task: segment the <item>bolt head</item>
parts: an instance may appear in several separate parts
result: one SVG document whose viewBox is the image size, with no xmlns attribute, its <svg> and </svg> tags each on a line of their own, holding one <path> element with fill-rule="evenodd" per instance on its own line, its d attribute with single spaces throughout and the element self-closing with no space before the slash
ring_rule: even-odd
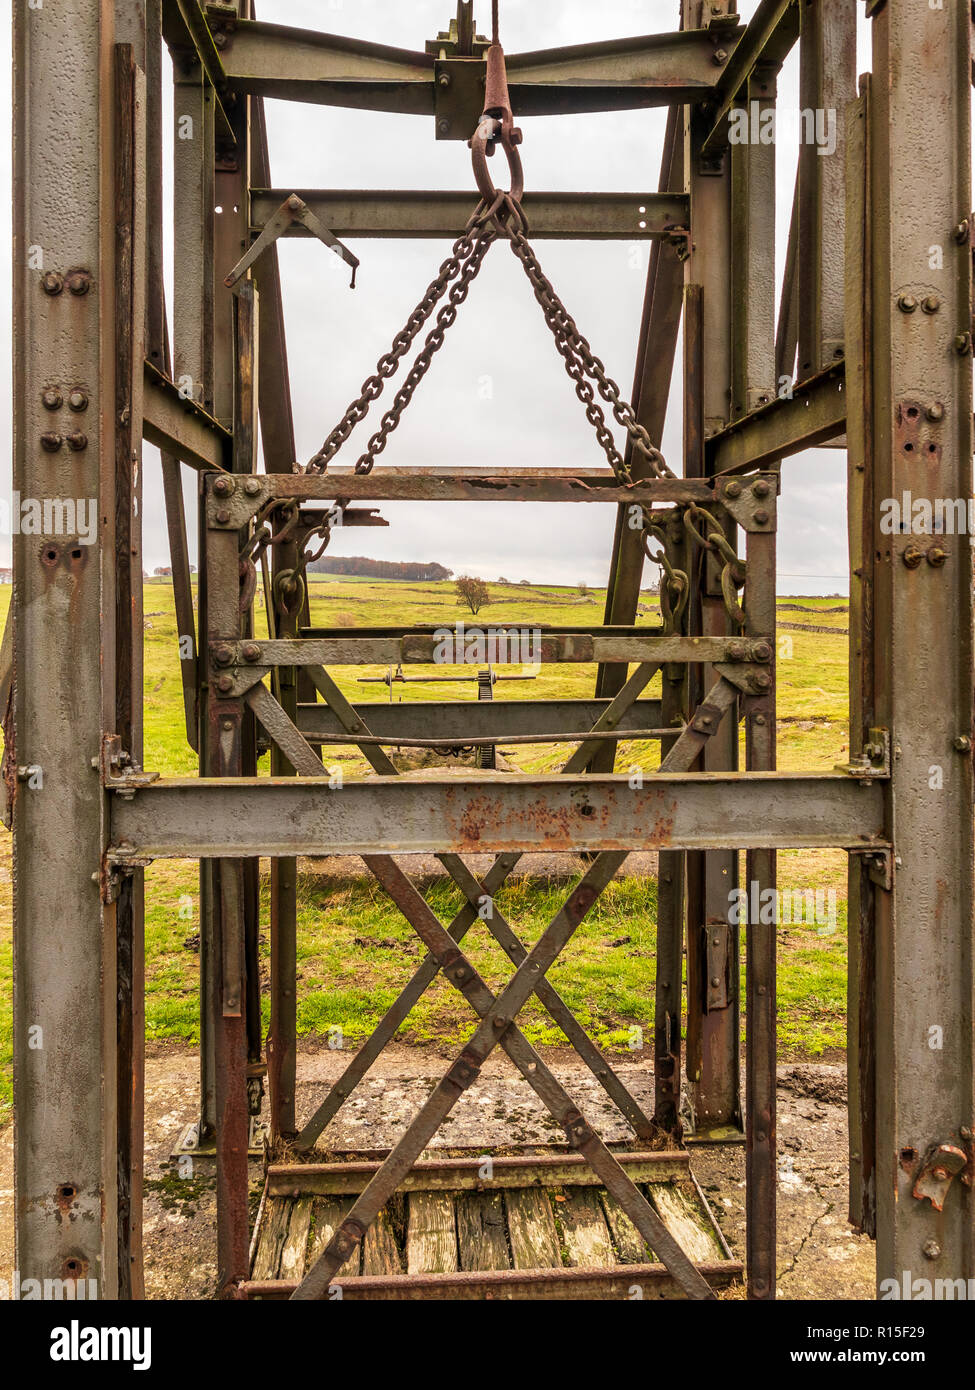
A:
<svg viewBox="0 0 975 1390">
<path fill-rule="evenodd" d="M 234 489 L 233 479 L 222 475 L 215 480 L 213 486 L 214 493 L 219 496 L 228 496 Z"/>
<path fill-rule="evenodd" d="M 930 565 L 934 567 L 941 567 L 946 563 L 948 556 L 947 552 L 942 546 L 932 546 L 927 553 L 927 559 Z"/>
<path fill-rule="evenodd" d="M 66 275 L 64 283 L 71 294 L 78 297 L 87 295 L 91 287 L 91 278 L 88 272 L 84 270 L 72 270 Z"/>
<path fill-rule="evenodd" d="M 731 481 L 725 485 L 725 495 L 733 499 L 741 496 L 742 484 L 736 481 Z"/>
<path fill-rule="evenodd" d="M 233 687 L 233 679 L 228 675 L 221 675 L 217 682 L 217 688 L 223 693 L 229 693 Z"/>
<path fill-rule="evenodd" d="M 58 272 L 48 271 L 43 276 L 41 280 L 41 285 L 44 292 L 52 297 L 60 294 L 64 287 L 64 281 L 62 276 Z"/>
<path fill-rule="evenodd" d="M 216 519 L 219 524 L 224 525 L 229 524 L 231 517 L 231 512 L 226 508 L 222 508 L 216 512 Z"/>
<path fill-rule="evenodd" d="M 86 434 L 79 432 L 74 432 L 67 436 L 66 441 L 70 450 L 74 452 L 80 452 L 87 448 L 88 440 Z"/>
<path fill-rule="evenodd" d="M 214 659 L 217 664 L 222 665 L 229 665 L 233 660 L 234 655 L 233 648 L 228 645 L 222 645 L 214 650 Z"/>
<path fill-rule="evenodd" d="M 918 306 L 918 302 L 915 296 L 910 294 L 903 294 L 897 299 L 898 306 L 902 312 L 909 314 L 914 313 Z"/>
<path fill-rule="evenodd" d="M 922 304 L 922 308 L 925 313 L 930 315 L 938 312 L 941 306 L 941 300 L 935 295 L 929 295 L 924 300 Z"/>
<path fill-rule="evenodd" d="M 963 735 L 957 735 L 953 741 L 953 748 L 960 753 L 967 753 L 971 751 L 972 747 L 971 737 Z"/>
<path fill-rule="evenodd" d="M 928 1239 L 922 1247 L 922 1252 L 927 1259 L 933 1261 L 938 1259 L 941 1255 L 942 1249 L 939 1243 L 933 1239 Z"/>
<path fill-rule="evenodd" d="M 921 563 L 924 556 L 918 546 L 912 541 L 906 548 L 903 554 L 903 563 L 910 569 L 916 569 Z"/>
<path fill-rule="evenodd" d="M 944 417 L 944 406 L 939 402 L 935 402 L 926 408 L 925 412 L 927 419 L 933 422 L 941 421 Z"/>
<path fill-rule="evenodd" d="M 42 394 L 42 403 L 47 410 L 57 410 L 63 405 L 63 397 L 60 391 L 56 388 L 46 388 Z"/>
<path fill-rule="evenodd" d="M 957 335 L 954 340 L 954 346 L 956 354 L 960 356 L 967 356 L 971 352 L 972 344 L 971 335 L 966 333 Z"/>
<path fill-rule="evenodd" d="M 767 524 L 770 518 L 770 515 L 768 511 L 762 508 L 755 511 L 754 516 L 754 521 L 761 526 Z"/>
<path fill-rule="evenodd" d="M 970 229 L 968 220 L 963 220 L 954 228 L 954 239 L 959 244 L 964 243 L 968 238 Z"/>
<path fill-rule="evenodd" d="M 448 88 L 451 84 L 450 74 L 443 72 L 438 77 L 438 85 L 444 89 Z"/>
<path fill-rule="evenodd" d="M 42 448 L 47 452 L 54 453 L 58 451 L 62 446 L 63 440 L 60 434 L 53 432 L 47 432 L 42 434 L 40 440 Z"/>
<path fill-rule="evenodd" d="M 448 135 L 450 128 L 450 122 L 445 118 L 443 118 L 438 121 L 437 126 L 438 132 L 442 135 Z"/>
<path fill-rule="evenodd" d="M 764 498 L 768 496 L 770 492 L 770 484 L 763 479 L 760 479 L 753 484 L 752 491 L 753 495 L 759 498 Z"/>
<path fill-rule="evenodd" d="M 88 394 L 79 388 L 76 388 L 70 392 L 68 399 L 68 405 L 71 410 L 75 412 L 79 412 L 83 411 L 88 407 L 89 399 Z"/>
<path fill-rule="evenodd" d="M 768 672 L 760 671 L 754 674 L 754 682 L 757 687 L 762 690 L 770 689 L 772 682 L 771 676 Z"/>
<path fill-rule="evenodd" d="M 261 648 L 255 643 L 250 642 L 243 645 L 242 654 L 246 662 L 255 663 L 260 659 L 261 653 Z"/>
<path fill-rule="evenodd" d="M 292 194 L 288 200 L 288 207 L 292 212 L 296 212 L 300 211 L 303 202 L 297 194 Z"/>
<path fill-rule="evenodd" d="M 250 477 L 245 480 L 244 487 L 245 493 L 249 496 L 255 496 L 259 494 L 261 490 L 261 485 L 258 479 L 254 477 Z"/>
<path fill-rule="evenodd" d="M 727 51 L 723 49 L 717 49 L 713 55 L 713 61 L 715 65 L 722 65 L 727 61 L 728 55 Z"/>
<path fill-rule="evenodd" d="M 760 642 L 753 646 L 751 655 L 753 660 L 764 663 L 770 661 L 772 657 L 772 650 L 768 643 Z"/>
<path fill-rule="evenodd" d="M 228 41 L 226 33 L 222 31 L 219 31 L 213 34 L 213 41 L 216 48 L 221 49 L 226 47 Z"/>
</svg>

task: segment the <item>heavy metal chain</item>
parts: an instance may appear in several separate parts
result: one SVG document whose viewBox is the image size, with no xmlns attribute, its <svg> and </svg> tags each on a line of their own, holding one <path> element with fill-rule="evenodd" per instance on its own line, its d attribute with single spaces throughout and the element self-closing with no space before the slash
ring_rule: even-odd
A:
<svg viewBox="0 0 975 1390">
<path fill-rule="evenodd" d="M 737 590 L 745 586 L 747 575 L 746 565 L 728 540 L 720 524 L 710 512 L 692 502 L 684 509 L 683 522 L 688 537 L 703 550 L 717 554 L 723 562 L 720 579 L 724 604 L 730 619 L 738 626 L 744 626 L 747 617 L 738 599 Z M 697 528 L 703 526 L 704 534 Z"/>
<path fill-rule="evenodd" d="M 372 469 L 376 456 L 385 449 L 390 434 L 398 425 L 403 412 L 410 403 L 417 388 L 431 365 L 434 354 L 442 347 L 446 331 L 456 320 L 459 307 L 465 300 L 496 234 L 489 225 L 478 226 L 473 242 L 473 249 L 464 262 L 460 274 L 449 290 L 448 301 L 438 312 L 434 328 L 430 331 L 403 384 L 397 392 L 393 404 L 383 418 L 380 428 L 372 437 L 366 450 L 356 462 L 355 471 L 360 474 L 368 473 Z"/>
<path fill-rule="evenodd" d="M 342 418 L 303 470 L 309 473 L 322 473 L 356 426 L 367 414 L 372 403 L 380 397 L 387 381 L 395 375 L 401 361 L 454 281 L 462 274 L 467 263 L 478 246 L 483 228 L 478 218 L 480 206 L 462 234 L 454 243 L 450 256 L 446 258 L 404 327 L 393 340 L 390 350 L 379 359 L 375 373 L 365 381 L 358 397 L 350 404 Z"/>
<path fill-rule="evenodd" d="M 662 527 L 647 519 L 642 537 L 644 553 L 649 560 L 659 566 L 662 572 L 659 589 L 660 605 L 664 631 L 668 635 L 676 632 L 678 622 L 687 606 L 690 592 L 690 580 L 686 572 L 673 566 L 666 553 L 665 533 Z M 660 543 L 660 550 L 656 552 L 651 551 L 649 543 L 652 536 Z"/>
<path fill-rule="evenodd" d="M 629 468 L 617 448 L 587 376 L 596 383 L 600 395 L 611 407 L 614 418 L 626 431 L 635 450 L 644 456 L 652 477 L 673 476 L 661 453 L 653 444 L 646 429 L 637 421 L 633 407 L 622 399 L 619 386 L 608 375 L 601 360 L 594 355 L 587 340 L 580 332 L 542 268 L 525 234 L 523 218 L 509 218 L 505 225 L 512 251 L 521 263 L 528 277 L 569 375 L 575 382 L 576 393 L 616 476 L 628 485 L 633 481 Z"/>
</svg>

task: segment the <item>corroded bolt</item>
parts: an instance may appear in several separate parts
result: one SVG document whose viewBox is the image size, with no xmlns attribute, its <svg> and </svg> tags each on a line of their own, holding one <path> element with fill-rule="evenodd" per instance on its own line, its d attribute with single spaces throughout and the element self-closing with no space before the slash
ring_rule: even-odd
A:
<svg viewBox="0 0 975 1390">
<path fill-rule="evenodd" d="M 963 735 L 958 735 L 953 740 L 953 748 L 960 753 L 967 753 L 971 751 L 972 745 L 970 737 Z"/>
<path fill-rule="evenodd" d="M 224 525 L 228 524 L 231 519 L 231 514 L 228 508 L 222 508 L 216 512 L 216 519 L 219 524 Z"/>
<path fill-rule="evenodd" d="M 915 296 L 908 294 L 903 294 L 899 296 L 897 303 L 901 311 L 908 314 L 914 313 L 918 306 L 918 302 Z"/>
<path fill-rule="evenodd" d="M 506 1017 L 502 1016 L 498 1016 L 493 1021 L 493 1026 L 496 1030 L 501 1031 L 507 1026 L 508 1021 Z"/>
<path fill-rule="evenodd" d="M 766 690 L 770 688 L 772 683 L 771 675 L 767 672 L 763 671 L 759 671 L 753 676 L 753 680 L 756 687 L 762 690 Z"/>
<path fill-rule="evenodd" d="M 250 496 L 256 496 L 261 490 L 261 485 L 258 478 L 250 477 L 245 480 L 244 488 L 245 493 Z"/>
<path fill-rule="evenodd" d="M 216 48 L 221 49 L 226 47 L 228 41 L 226 33 L 222 31 L 218 31 L 213 34 L 213 41 Z"/>
<path fill-rule="evenodd" d="M 214 654 L 214 660 L 216 664 L 225 666 L 230 664 L 233 660 L 234 655 L 233 648 L 228 645 L 222 645 L 215 649 Z"/>
<path fill-rule="evenodd" d="M 734 499 L 740 496 L 742 488 L 740 483 L 736 481 L 731 481 L 725 485 L 725 495 Z"/>
<path fill-rule="evenodd" d="M 903 563 L 910 569 L 916 569 L 921 563 L 924 557 L 919 547 L 912 541 L 906 548 L 903 554 Z"/>
<path fill-rule="evenodd" d="M 760 479 L 753 484 L 752 490 L 753 495 L 759 498 L 764 498 L 768 496 L 770 492 L 770 485 L 765 479 Z"/>
<path fill-rule="evenodd" d="M 927 419 L 933 422 L 937 422 L 943 419 L 944 415 L 944 406 L 939 402 L 935 402 L 926 408 L 925 412 Z"/>
<path fill-rule="evenodd" d="M 972 341 L 970 333 L 956 335 L 954 342 L 954 348 L 957 355 L 962 356 L 966 356 L 970 354 L 972 346 Z"/>
<path fill-rule="evenodd" d="M 722 65 L 727 61 L 728 55 L 727 51 L 723 49 L 717 49 L 713 55 L 713 61 L 715 65 Z"/>
<path fill-rule="evenodd" d="M 229 477 L 224 475 L 219 477 L 214 481 L 213 488 L 214 493 L 219 496 L 228 496 L 234 491 L 234 481 Z"/>
<path fill-rule="evenodd" d="M 924 300 L 922 304 L 922 308 L 925 313 L 930 315 L 938 312 L 941 306 L 941 300 L 935 295 L 929 295 Z"/>
<path fill-rule="evenodd" d="M 957 224 L 953 233 L 956 243 L 962 244 L 969 238 L 969 221 L 966 219 Z"/>
<path fill-rule="evenodd" d="M 222 720 L 222 727 L 225 731 L 229 732 L 233 730 L 234 726 L 233 720 L 229 719 Z"/>
<path fill-rule="evenodd" d="M 936 545 L 930 548 L 927 553 L 927 559 L 930 565 L 934 567 L 940 567 L 944 565 L 948 557 L 947 551 L 941 546 Z"/>
<path fill-rule="evenodd" d="M 718 976 L 711 977 L 711 984 L 712 988 L 718 988 L 720 984 L 720 980 Z"/>
<path fill-rule="evenodd" d="M 87 447 L 88 441 L 87 437 L 84 433 L 78 432 L 73 432 L 66 437 L 66 441 L 70 450 L 74 452 L 78 452 L 82 451 Z"/>
<path fill-rule="evenodd" d="M 443 72 L 438 77 L 438 85 L 444 89 L 448 88 L 451 84 L 450 74 Z"/>
<path fill-rule="evenodd" d="M 63 440 L 60 434 L 53 432 L 48 432 L 41 435 L 40 443 L 43 449 L 50 453 L 56 452 L 62 447 Z"/>
<path fill-rule="evenodd" d="M 740 642 L 734 642 L 729 646 L 728 653 L 729 659 L 733 661 L 738 662 L 747 660 L 747 650 L 744 644 Z"/>
<path fill-rule="evenodd" d="M 446 118 L 443 118 L 438 121 L 437 129 L 441 135 L 448 135 L 450 128 L 450 122 Z"/>
<path fill-rule="evenodd" d="M 79 388 L 75 388 L 70 393 L 68 399 L 68 405 L 71 410 L 77 412 L 83 411 L 88 408 L 89 400 L 87 393 Z"/>
<path fill-rule="evenodd" d="M 758 642 L 751 648 L 751 655 L 753 660 L 762 663 L 770 661 L 772 657 L 772 651 L 770 645 L 765 642 Z"/>
<path fill-rule="evenodd" d="M 78 269 L 69 271 L 64 282 L 70 293 L 75 296 L 83 296 L 88 294 L 91 286 L 91 277 L 86 270 Z"/>
<path fill-rule="evenodd" d="M 942 1249 L 939 1243 L 933 1239 L 928 1239 L 922 1247 L 922 1251 L 926 1259 L 934 1261 L 941 1257 Z"/>
<path fill-rule="evenodd" d="M 302 205 L 302 201 L 297 194 L 292 194 L 288 200 L 288 206 L 290 211 L 297 212 L 301 210 Z"/>
<path fill-rule="evenodd" d="M 233 679 L 226 674 L 219 677 L 217 684 L 218 689 L 223 693 L 229 693 L 233 687 Z"/>
<path fill-rule="evenodd" d="M 64 285 L 64 281 L 62 276 L 58 272 L 48 271 L 43 276 L 41 280 L 41 285 L 44 292 L 52 297 L 58 295 L 62 292 Z"/>
<path fill-rule="evenodd" d="M 42 403 L 47 410 L 57 410 L 63 405 L 63 397 L 60 391 L 56 388 L 47 388 L 42 394 Z"/>
<path fill-rule="evenodd" d="M 754 521 L 760 525 L 765 525 L 770 520 L 770 515 L 766 509 L 757 509 L 754 514 Z"/>
<path fill-rule="evenodd" d="M 248 642 L 242 647 L 242 653 L 244 660 L 250 663 L 255 663 L 260 659 L 261 653 L 261 649 L 256 643 Z"/>
</svg>

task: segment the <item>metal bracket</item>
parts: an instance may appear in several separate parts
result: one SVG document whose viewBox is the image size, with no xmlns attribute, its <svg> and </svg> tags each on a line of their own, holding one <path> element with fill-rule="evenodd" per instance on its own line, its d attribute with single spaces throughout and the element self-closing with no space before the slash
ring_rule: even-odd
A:
<svg viewBox="0 0 975 1390">
<path fill-rule="evenodd" d="M 295 225 L 301 225 L 349 265 L 352 270 L 351 289 L 355 288 L 356 272 L 360 263 L 358 258 L 313 214 L 307 204 L 296 194 L 292 194 L 266 223 L 260 235 L 245 254 L 224 279 L 225 286 L 233 290 L 256 260 L 283 234 Z"/>
<path fill-rule="evenodd" d="M 894 870 L 896 860 L 892 850 L 875 848 L 863 849 L 854 848 L 849 851 L 850 855 L 857 855 L 861 856 L 867 869 L 869 879 L 875 885 L 889 892 L 893 889 Z"/>
<path fill-rule="evenodd" d="M 146 772 L 132 762 L 131 755 L 122 749 L 121 740 L 117 734 L 103 735 L 99 759 L 92 759 L 93 766 L 99 769 L 103 786 L 126 799 L 131 799 L 137 790 L 158 780 L 159 774 L 155 772 Z"/>
<path fill-rule="evenodd" d="M 861 756 L 847 763 L 834 765 L 836 770 L 861 779 L 889 779 L 891 774 L 891 738 L 889 730 L 882 728 L 870 728 Z"/>
<path fill-rule="evenodd" d="M 726 919 L 711 916 L 705 924 L 706 944 L 706 1012 L 726 1010 L 729 1003 L 730 928 Z"/>
<path fill-rule="evenodd" d="M 955 1144 L 941 1143 L 930 1147 L 915 1177 L 912 1194 L 916 1200 L 928 1200 L 936 1211 L 942 1212 L 947 1192 L 954 1178 L 968 1168 L 969 1157 L 965 1150 Z"/>
<path fill-rule="evenodd" d="M 781 481 L 780 475 L 765 471 L 750 479 L 730 478 L 721 481 L 716 491 L 716 499 L 746 533 L 775 533 L 777 523 L 777 497 Z"/>
</svg>

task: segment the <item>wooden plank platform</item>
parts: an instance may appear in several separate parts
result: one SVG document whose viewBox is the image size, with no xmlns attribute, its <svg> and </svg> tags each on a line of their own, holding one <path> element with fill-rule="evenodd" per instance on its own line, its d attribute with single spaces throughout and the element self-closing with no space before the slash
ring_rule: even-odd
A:
<svg viewBox="0 0 975 1390">
<path fill-rule="evenodd" d="M 486 1181 L 445 1191 L 443 1164 L 429 1164 L 430 1187 L 398 1193 L 367 1233 L 366 1239 L 334 1281 L 344 1299 L 494 1298 L 681 1298 L 682 1294 L 615 1200 L 595 1182 L 589 1169 L 568 1165 L 560 1155 L 549 1166 L 532 1169 L 532 1184 L 518 1187 Z M 368 1164 L 344 1165 L 340 1175 L 322 1176 L 323 1165 L 307 1165 L 307 1191 L 301 1186 L 299 1165 L 288 1165 L 289 1187 L 271 1170 L 255 1239 L 251 1281 L 240 1290 L 246 1298 L 287 1298 L 354 1203 L 353 1193 L 320 1195 L 334 1182 L 348 1188 L 351 1175 L 360 1191 Z M 660 1164 L 654 1181 L 637 1183 L 663 1222 L 715 1289 L 739 1281 L 743 1268 L 732 1256 L 690 1171 L 670 1154 Z M 642 1155 L 631 1166 L 636 1177 L 651 1164 Z M 513 1163 L 504 1177 L 528 1172 Z"/>
</svg>

